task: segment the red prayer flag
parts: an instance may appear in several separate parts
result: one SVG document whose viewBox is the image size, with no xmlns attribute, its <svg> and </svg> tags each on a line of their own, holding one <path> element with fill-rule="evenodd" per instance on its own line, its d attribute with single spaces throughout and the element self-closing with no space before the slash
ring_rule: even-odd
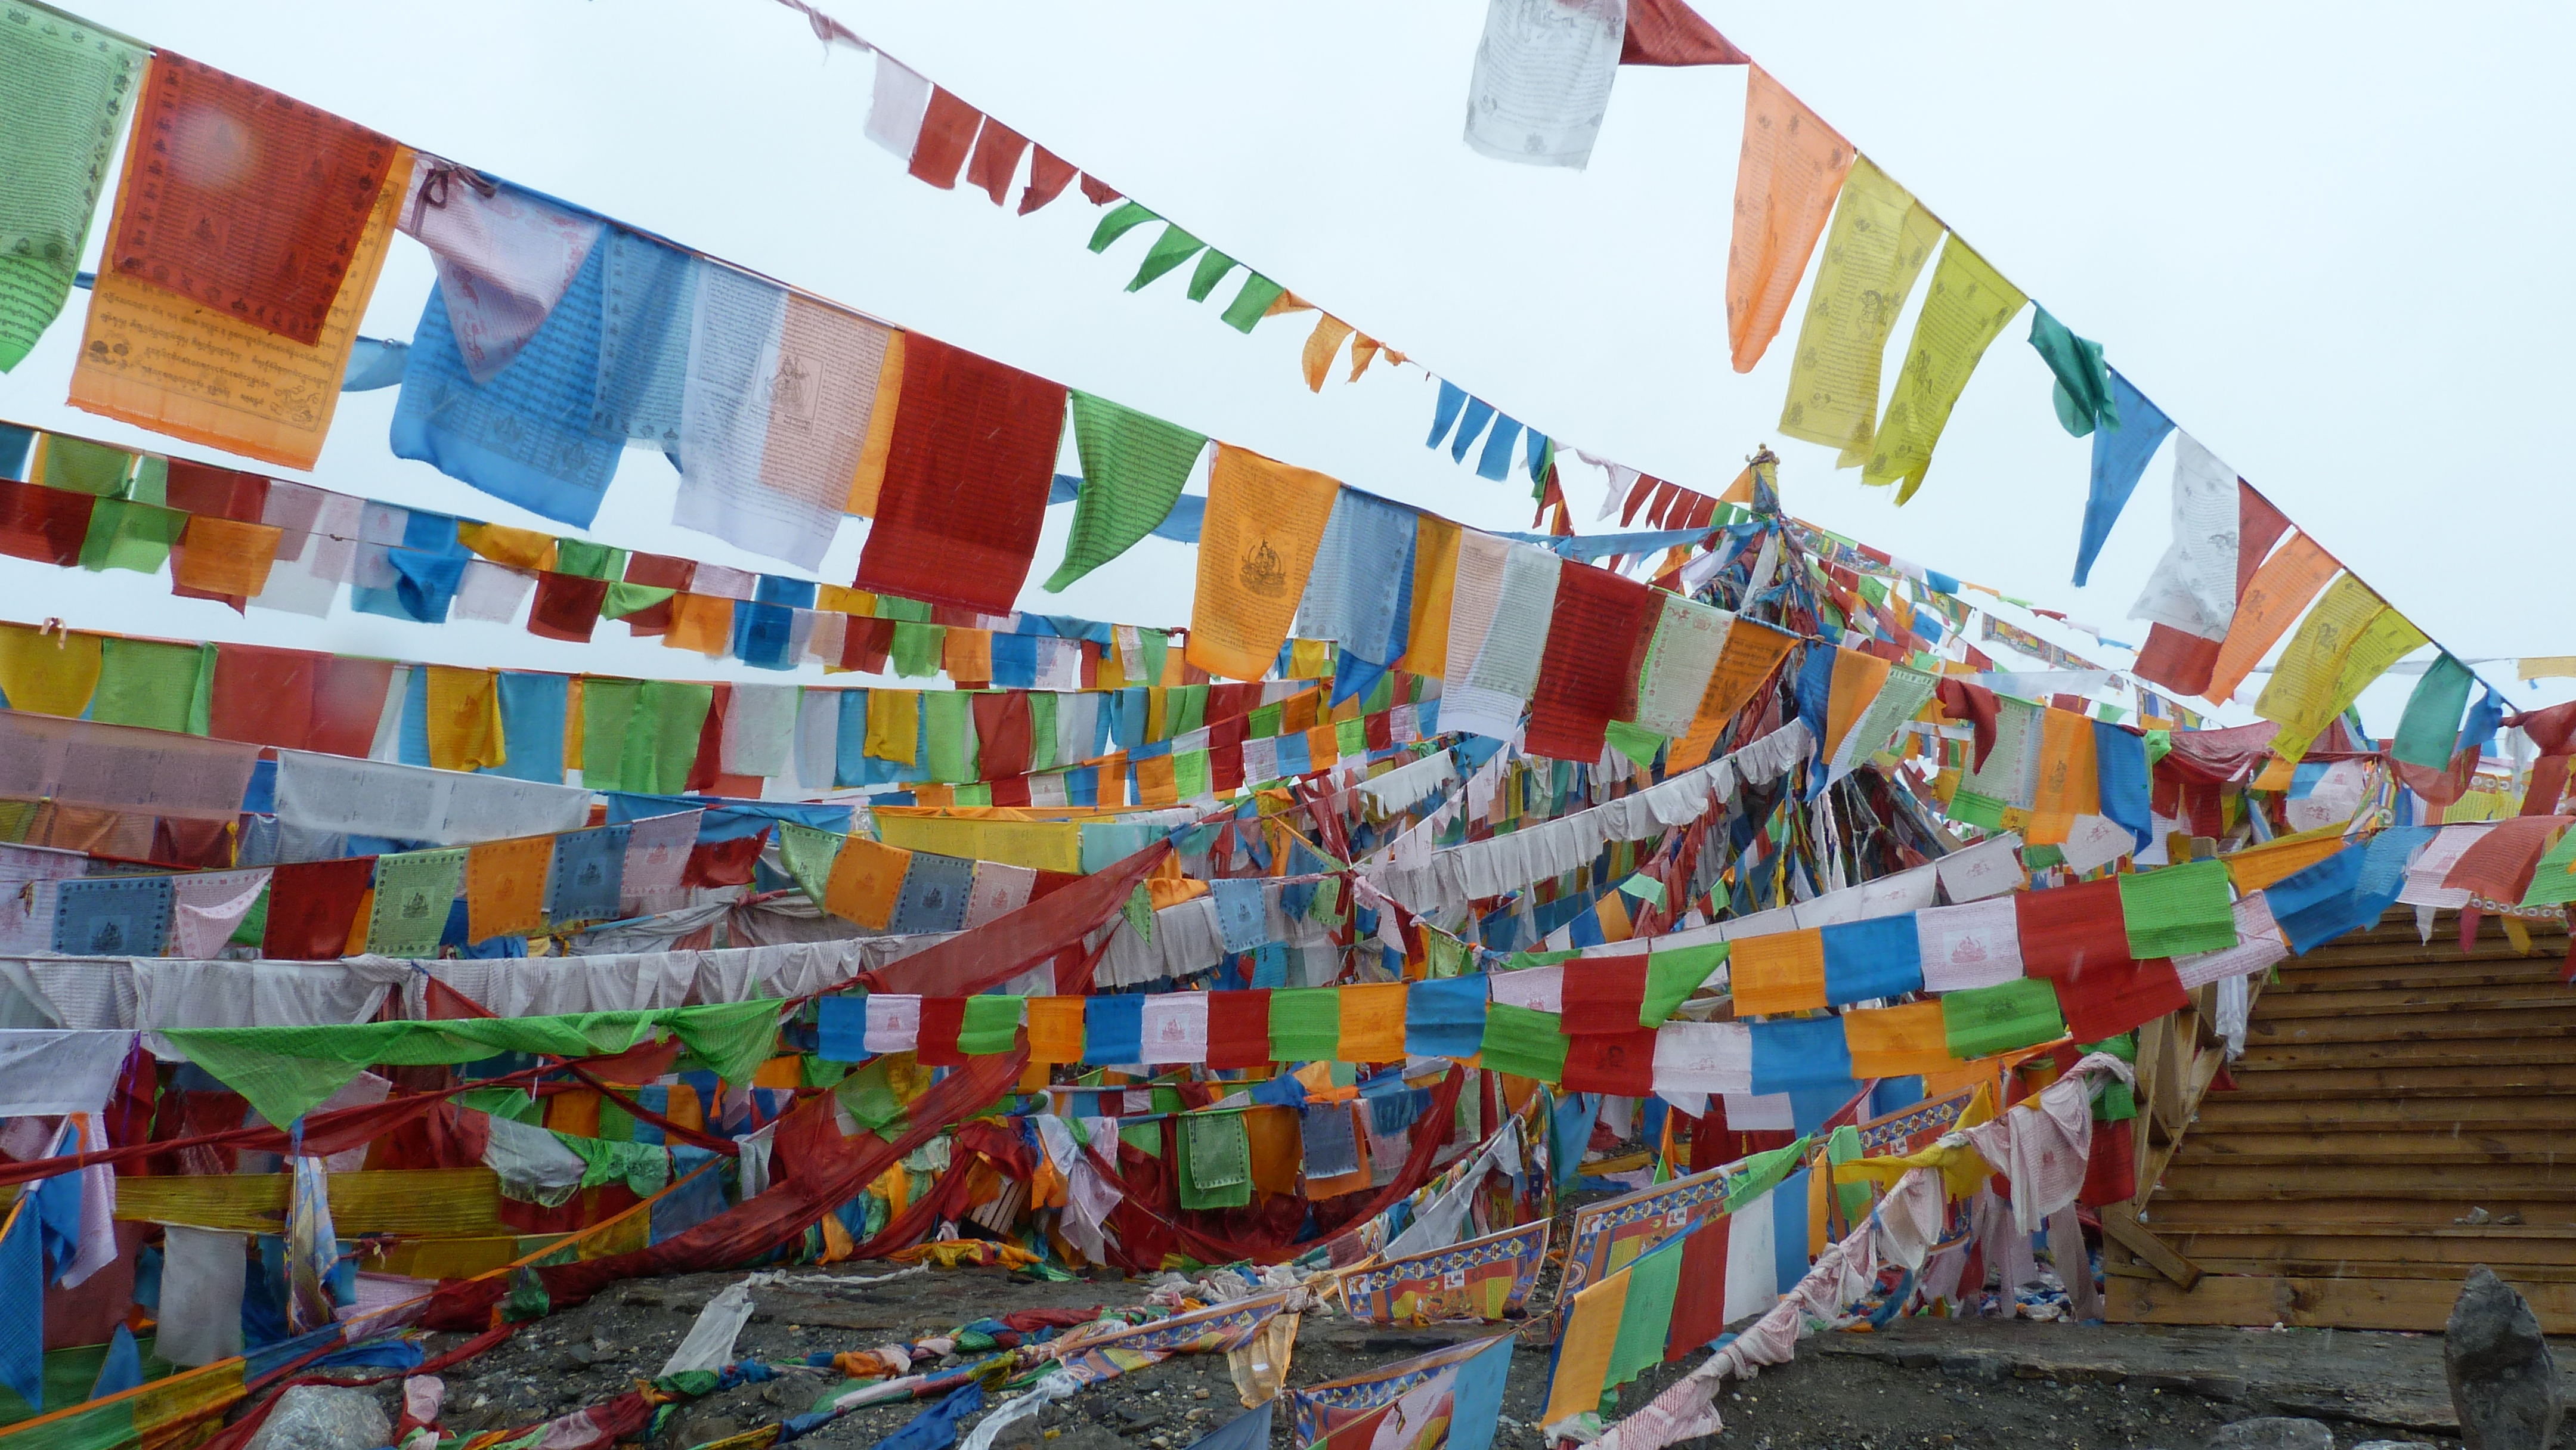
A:
<svg viewBox="0 0 2576 1450">
<path fill-rule="evenodd" d="M 2240 479 L 2239 486 L 2240 523 L 2238 544 L 2236 593 L 2239 600 L 2243 598 L 2254 574 L 2277 541 L 2291 526 L 2287 518 L 2262 495 Z"/>
<path fill-rule="evenodd" d="M 934 87 L 907 169 L 912 176 L 942 189 L 953 189 L 976 137 L 983 115 L 944 88 Z"/>
<path fill-rule="evenodd" d="M 1750 57 L 1722 36 L 1682 0 L 1629 0 L 1619 64 L 1655 66 L 1749 65 Z"/>
<path fill-rule="evenodd" d="M 1652 1067 L 1657 1033 L 1654 1029 L 1635 1028 L 1624 1034 L 1569 1035 L 1562 1085 L 1568 1090 L 1640 1097 L 1653 1095 Z"/>
<path fill-rule="evenodd" d="M 920 1000 L 919 1027 L 915 1051 L 917 1062 L 925 1066 L 965 1066 L 968 1057 L 958 1047 L 966 1001 L 964 997 L 925 997 Z"/>
<path fill-rule="evenodd" d="M 1270 1063 L 1268 1027 L 1270 996 L 1268 988 L 1213 992 L 1208 995 L 1208 1045 L 1206 1066 L 1212 1069 L 1250 1068 Z"/>
<path fill-rule="evenodd" d="M 1526 737 L 1528 753 L 1588 763 L 1602 756 L 1609 720 L 1625 716 L 1631 706 L 1639 653 L 1650 635 L 1648 626 L 1660 607 L 1651 588 L 1600 569 L 1567 563 L 1561 570 Z"/>
<path fill-rule="evenodd" d="M 8 480 L 0 480 L 0 553 L 59 566 L 78 564 L 95 502 L 91 495 Z"/>
<path fill-rule="evenodd" d="M 906 339 L 903 385 L 876 517 L 866 537 L 854 587 L 910 599 L 951 604 L 998 616 L 1011 614 L 1031 564 L 1051 484 L 1067 399 L 1065 387 L 916 333 Z"/>
<path fill-rule="evenodd" d="M 979 775 L 987 780 L 1024 776 L 1028 772 L 1032 746 L 1032 719 L 1027 693 L 1020 691 L 977 693 L 970 697 L 979 749 Z"/>
<path fill-rule="evenodd" d="M 995 205 L 1004 205 L 1009 185 L 1029 144 L 1027 139 L 988 116 L 978 136 L 967 172 L 967 182 L 986 191 Z"/>
<path fill-rule="evenodd" d="M 1052 202 L 1070 185 L 1077 173 L 1074 166 L 1040 146 L 1035 148 L 1031 168 L 1031 176 L 1017 209 L 1019 215 L 1026 215 Z"/>
<path fill-rule="evenodd" d="M 308 749 L 318 664 L 327 657 L 305 651 L 225 643 L 218 648 L 212 685 L 209 734 L 213 738 L 256 743 L 281 748 Z M 385 691 L 379 687 L 374 708 L 380 713 Z M 368 748 L 371 744 L 376 716 L 370 715 Z M 354 753 L 365 756 L 367 746 Z"/>
<path fill-rule="evenodd" d="M 2183 695 L 2205 695 L 2211 684 L 2223 640 L 2204 638 L 2159 622 L 2151 624 L 2147 641 L 2137 657 L 2132 674 Z"/>
<path fill-rule="evenodd" d="M 1568 1035 L 1627 1034 L 1639 1031 L 1649 962 L 1643 953 L 1630 956 L 1568 962 L 1564 966 L 1561 1030 Z"/>
<path fill-rule="evenodd" d="M 266 958 L 295 961 L 332 961 L 344 956 L 359 905 L 371 885 L 375 856 L 364 856 L 312 862 L 281 864 L 273 868 L 262 953 Z"/>
<path fill-rule="evenodd" d="M 574 642 L 590 641 L 609 585 L 608 581 L 548 571 L 541 573 L 527 624 L 528 632 L 543 637 Z"/>
</svg>

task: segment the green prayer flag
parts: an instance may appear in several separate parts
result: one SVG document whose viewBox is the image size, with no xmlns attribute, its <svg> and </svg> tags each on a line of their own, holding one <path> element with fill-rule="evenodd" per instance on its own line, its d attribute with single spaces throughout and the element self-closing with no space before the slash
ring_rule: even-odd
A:
<svg viewBox="0 0 2576 1450">
<path fill-rule="evenodd" d="M 128 500 L 101 498 L 93 506 L 90 524 L 80 555 L 81 567 L 94 572 L 112 568 L 152 574 L 159 572 L 190 519 L 184 512 Z"/>
<path fill-rule="evenodd" d="M 155 506 L 167 506 L 168 459 L 148 453 L 138 456 L 134 477 L 127 490 L 127 498 L 135 502 Z"/>
<path fill-rule="evenodd" d="M 1083 476 L 1063 560 L 1042 587 L 1055 593 L 1133 546 L 1167 518 L 1207 441 L 1206 436 L 1077 390 L 1068 395 Z"/>
<path fill-rule="evenodd" d="M 619 580 L 610 583 L 603 599 L 600 614 L 605 619 L 620 619 L 653 607 L 673 597 L 677 591 L 667 587 L 641 585 Z"/>
<path fill-rule="evenodd" d="M 597 791 L 620 791 L 636 788 L 627 781 L 623 768 L 625 744 L 638 704 L 642 682 L 593 676 L 585 679 L 581 693 L 582 713 L 582 770 L 584 787 Z"/>
<path fill-rule="evenodd" d="M 879 1055 L 844 1079 L 834 1090 L 835 1097 L 861 1127 L 890 1142 L 900 1139 L 909 1129 L 902 1100 L 892 1089 L 890 1083 L 890 1055 Z"/>
<path fill-rule="evenodd" d="M 944 648 L 945 627 L 903 620 L 893 628 L 889 655 L 890 665 L 896 675 L 902 678 L 918 678 L 936 676 L 941 672 Z"/>
<path fill-rule="evenodd" d="M 1284 703 L 1272 702 L 1250 712 L 1247 717 L 1247 738 L 1268 739 L 1277 737 L 1280 733 L 1284 716 Z"/>
<path fill-rule="evenodd" d="M 775 1046 L 778 1002 L 765 1000 L 705 1006 L 533 1017 L 382 1022 L 305 1027 L 171 1028 L 164 1033 L 183 1055 L 245 1098 L 271 1123 L 288 1124 L 325 1100 L 369 1065 L 425 1066 L 472 1062 L 510 1051 L 578 1059 L 626 1051 L 667 1028 L 729 1083 L 746 1084 Z"/>
<path fill-rule="evenodd" d="M 2571 874 L 2570 867 L 2576 865 L 2576 830 L 2564 835 L 2544 853 L 2534 869 L 2530 883 L 2520 904 L 2526 906 L 2559 905 L 2576 899 L 2576 874 Z"/>
<path fill-rule="evenodd" d="M 1952 1057 L 1967 1060 L 2046 1042 L 2063 1035 L 2065 1028 L 2052 982 L 2028 978 L 1987 987 L 1948 992 L 1940 997 L 1947 1049 Z"/>
<path fill-rule="evenodd" d="M 964 691 L 924 691 L 921 698 L 921 714 L 932 780 L 949 783 L 970 782 L 978 780 L 977 751 L 972 715 L 972 696 Z"/>
<path fill-rule="evenodd" d="M 1163 678 L 1165 663 L 1170 647 L 1170 635 L 1164 631 L 1152 629 L 1138 629 L 1140 651 L 1144 668 L 1143 680 L 1129 681 L 1131 685 L 1158 685 Z"/>
<path fill-rule="evenodd" d="M 1024 999 L 1016 995 L 986 993 L 966 998 L 958 1039 L 958 1051 L 973 1056 L 1008 1054 L 1015 1048 L 1023 1013 Z"/>
<path fill-rule="evenodd" d="M 1622 881 L 1618 889 L 1623 893 L 1649 902 L 1658 907 L 1665 905 L 1667 893 L 1663 883 L 1644 873 L 1639 872 Z"/>
<path fill-rule="evenodd" d="M 558 540 L 556 572 L 596 580 L 622 581 L 628 551 L 581 539 L 563 538 Z"/>
<path fill-rule="evenodd" d="M 366 944 L 369 953 L 388 957 L 418 959 L 435 958 L 453 901 L 463 889 L 467 852 L 463 847 L 382 855 L 377 858 L 371 914 Z"/>
<path fill-rule="evenodd" d="M 932 619 L 932 608 L 928 603 L 881 594 L 874 596 L 872 616 L 899 622 L 926 623 Z"/>
<path fill-rule="evenodd" d="M 50 433 L 45 436 L 41 481 L 48 487 L 106 497 L 122 497 L 137 456 L 131 452 Z"/>
<path fill-rule="evenodd" d="M 1280 284 L 1258 273 L 1250 273 L 1234 301 L 1222 315 L 1222 321 L 1248 335 L 1267 312 L 1268 308 L 1284 294 L 1286 289 Z"/>
<path fill-rule="evenodd" d="M 1136 1122 L 1122 1119 L 1118 1133 L 1119 1141 L 1157 1159 L 1162 1158 L 1162 1121 L 1158 1119 Z"/>
<path fill-rule="evenodd" d="M 2138 959 L 2178 956 L 2233 948 L 2237 943 L 2228 873 L 2223 863 L 2213 860 L 2120 874 L 2116 877 L 2131 953 Z"/>
<path fill-rule="evenodd" d="M 1197 1112 L 1181 1115 L 1179 1182 L 1181 1206 L 1187 1210 L 1246 1207 L 1251 1200 L 1248 1131 L 1240 1109 L 1217 1112 Z"/>
<path fill-rule="evenodd" d="M 1210 685 L 1202 684 L 1173 687 L 1168 690 L 1166 720 L 1168 735 L 1178 736 L 1200 728 L 1205 724 L 1205 711 Z"/>
<path fill-rule="evenodd" d="M 111 153 L 127 129 L 121 118 L 141 86 L 147 52 L 58 12 L 50 13 L 20 7 L 0 28 L 0 373 L 15 367 L 61 310 L 72 288 L 104 181 L 113 176 Z"/>
<path fill-rule="evenodd" d="M 1140 204 L 1133 201 L 1124 201 L 1100 220 L 1088 244 L 1089 250 L 1095 253 L 1103 252 L 1120 237 L 1136 227 L 1161 218 Z"/>
<path fill-rule="evenodd" d="M 1204 302 L 1227 273 L 1237 265 L 1234 259 L 1211 247 L 1202 254 L 1187 290 L 1188 299 L 1193 302 Z"/>
<path fill-rule="evenodd" d="M 577 1136 L 556 1131 L 554 1135 L 563 1146 L 585 1161 L 581 1188 L 623 1185 L 639 1199 L 649 1199 L 669 1183 L 670 1152 L 666 1146 Z"/>
<path fill-rule="evenodd" d="M 215 646 L 139 640 L 110 636 L 101 641 L 101 669 L 88 717 L 99 722 L 202 735 L 203 729 L 191 729 L 201 678 L 210 679 Z"/>
<path fill-rule="evenodd" d="M 1775 1188 L 1803 1163 L 1812 1138 L 1803 1136 L 1791 1144 L 1751 1156 L 1741 1161 L 1742 1172 L 1724 1178 L 1726 1212 L 1733 1214 Z"/>
<path fill-rule="evenodd" d="M 699 751 L 701 736 L 714 699 L 712 685 L 657 680 L 643 682 L 622 746 L 623 753 L 617 768 L 625 790 L 659 794 L 682 793 Z M 589 756 L 586 744 L 584 757 L 586 781 Z"/>
<path fill-rule="evenodd" d="M 790 876 L 815 905 L 822 906 L 834 863 L 847 836 L 783 820 L 779 825 L 779 844 L 782 865 Z"/>
<path fill-rule="evenodd" d="M 1176 792 L 1181 801 L 1196 801 L 1211 795 L 1210 751 L 1204 749 L 1175 753 L 1173 758 Z"/>
<path fill-rule="evenodd" d="M 2409 696 L 2393 741 L 2392 755 L 2401 762 L 2429 769 L 2446 769 L 2457 751 L 2459 728 L 2475 678 L 2473 672 L 2446 651 L 2437 656 Z"/>
<path fill-rule="evenodd" d="M 2120 421 L 2112 393 L 2110 375 L 2098 342 L 2076 336 L 2042 306 L 2035 306 L 2029 341 L 2055 376 L 2052 400 L 2060 422 L 2072 436 L 2086 437 L 2098 426 L 2119 427 Z"/>
<path fill-rule="evenodd" d="M 1341 887 L 1339 877 L 1327 875 L 1317 883 L 1317 888 L 1308 908 L 1307 919 L 1318 922 L 1336 922 L 1341 919 L 1340 898 Z"/>
<path fill-rule="evenodd" d="M 1059 697 L 1055 691 L 1036 690 L 1026 693 L 1031 717 L 1029 770 L 1033 772 L 1047 770 L 1065 762 L 1058 761 L 1057 722 Z"/>
<path fill-rule="evenodd" d="M 1122 904 L 1122 914 L 1129 928 L 1143 943 L 1150 943 L 1153 935 L 1153 911 L 1149 890 L 1140 881 Z"/>
<path fill-rule="evenodd" d="M 1176 225 L 1167 222 L 1163 233 L 1153 244 L 1126 290 L 1135 292 L 1178 267 L 1202 249 L 1205 244 Z"/>
<path fill-rule="evenodd" d="M 1367 722 L 1364 714 L 1339 721 L 1334 724 L 1337 752 L 1344 757 L 1359 757 L 1367 754 Z"/>
<path fill-rule="evenodd" d="M 1614 719 L 1607 723 L 1606 743 L 1640 768 L 1649 768 L 1670 738 L 1638 724 Z"/>
<path fill-rule="evenodd" d="M 1533 1078 L 1554 1084 L 1562 1079 L 1568 1044 L 1561 1028 L 1561 1015 L 1497 1001 L 1488 1004 L 1479 1060 L 1485 1070 Z"/>
<path fill-rule="evenodd" d="M 1615 1398 L 1616 1389 L 1663 1362 L 1672 1314 L 1679 1287 L 1685 1235 L 1677 1235 L 1622 1269 L 1629 1278 L 1603 1383 L 1606 1398 Z M 1710 1286 L 1699 1285 L 1695 1290 L 1706 1293 Z"/>
<path fill-rule="evenodd" d="M 1730 946 L 1723 941 L 1692 947 L 1654 951 L 1648 955 L 1647 976 L 1640 1011 L 1640 1027 L 1659 1026 L 1730 957 Z"/>
<path fill-rule="evenodd" d="M 1269 1006 L 1270 1056 L 1274 1062 L 1334 1061 L 1340 1046 L 1339 992 L 1331 987 L 1271 988 Z"/>
</svg>

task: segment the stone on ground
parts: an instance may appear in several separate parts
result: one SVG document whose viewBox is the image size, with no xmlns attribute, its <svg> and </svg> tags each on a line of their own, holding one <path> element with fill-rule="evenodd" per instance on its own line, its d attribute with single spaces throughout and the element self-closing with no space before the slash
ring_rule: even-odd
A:
<svg viewBox="0 0 2576 1450">
<path fill-rule="evenodd" d="M 2545 1450 L 2555 1436 L 2563 1409 L 2560 1385 L 2548 1346 L 2532 1311 L 2522 1295 L 2481 1264 L 2469 1276 L 2445 1327 L 2445 1370 L 2466 1450 Z"/>
</svg>

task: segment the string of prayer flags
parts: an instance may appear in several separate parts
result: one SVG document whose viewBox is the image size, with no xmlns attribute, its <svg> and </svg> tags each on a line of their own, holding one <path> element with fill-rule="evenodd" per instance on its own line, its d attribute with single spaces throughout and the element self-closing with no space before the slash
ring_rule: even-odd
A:
<svg viewBox="0 0 2576 1450">
<path fill-rule="evenodd" d="M 1065 387 L 916 334 L 906 340 L 903 397 L 893 424 L 875 519 L 865 542 L 854 587 L 1002 615 L 1011 613 L 1033 556 L 1048 494 L 1068 398 Z"/>
<path fill-rule="evenodd" d="M 1800 333 L 1779 427 L 1785 434 L 1841 450 L 1836 467 L 1854 467 L 1870 459 L 1875 449 L 1874 428 L 1884 347 L 1916 278 L 1943 233 L 1940 223 L 1927 208 L 1864 156 L 1855 161 L 1847 177 L 1825 243 Z"/>
<path fill-rule="evenodd" d="M 879 375 L 888 358 L 892 331 L 880 324 L 727 267 L 705 267 L 695 288 L 680 412 L 678 455 L 682 480 L 672 521 L 809 570 L 818 569 L 850 497 L 879 397 Z M 937 379 L 904 415 L 929 415 L 942 405 L 944 383 Z M 1053 423 L 1046 423 L 1052 460 Z"/>
<path fill-rule="evenodd" d="M 1751 372 L 1777 332 L 1856 155 L 1848 143 L 1756 63 L 1750 66 L 1726 288 L 1727 311 L 1733 368 L 1740 373 Z"/>
<path fill-rule="evenodd" d="M 2093 436 L 2090 482 L 2073 579 L 2078 587 L 2086 584 L 2093 563 L 2154 451 L 2173 428 L 2171 421 L 2114 369 L 2108 372 L 2115 409 L 2101 417 Z"/>
<path fill-rule="evenodd" d="M 74 284 L 124 115 L 148 59 L 144 50 L 52 11 L 25 11 L 0 28 L 0 92 L 7 119 L 0 121 L 0 374 L 15 368 L 62 309 Z"/>
<path fill-rule="evenodd" d="M 1125 552 L 1168 518 L 1207 441 L 1206 437 L 1084 392 L 1070 391 L 1068 404 L 1083 472 L 1064 558 L 1042 587 L 1055 593 Z"/>
<path fill-rule="evenodd" d="M 1951 412 L 1982 355 L 2026 304 L 2027 298 L 1954 232 L 1947 237 L 1894 389 L 1877 429 L 1861 481 L 1869 485 L 1901 484 L 1895 500 L 1902 506 L 1919 490 Z"/>
</svg>

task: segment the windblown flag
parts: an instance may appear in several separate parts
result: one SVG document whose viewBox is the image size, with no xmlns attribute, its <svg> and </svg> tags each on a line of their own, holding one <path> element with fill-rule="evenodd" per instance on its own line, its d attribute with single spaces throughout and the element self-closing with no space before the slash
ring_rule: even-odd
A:
<svg viewBox="0 0 2576 1450">
<path fill-rule="evenodd" d="M 1301 1445 L 1343 1450 L 1489 1450 L 1510 1366 L 1514 1336 L 1509 1333 L 1393 1363 L 1366 1374 L 1284 1392 L 1294 1416 L 1295 1439 Z"/>
</svg>

